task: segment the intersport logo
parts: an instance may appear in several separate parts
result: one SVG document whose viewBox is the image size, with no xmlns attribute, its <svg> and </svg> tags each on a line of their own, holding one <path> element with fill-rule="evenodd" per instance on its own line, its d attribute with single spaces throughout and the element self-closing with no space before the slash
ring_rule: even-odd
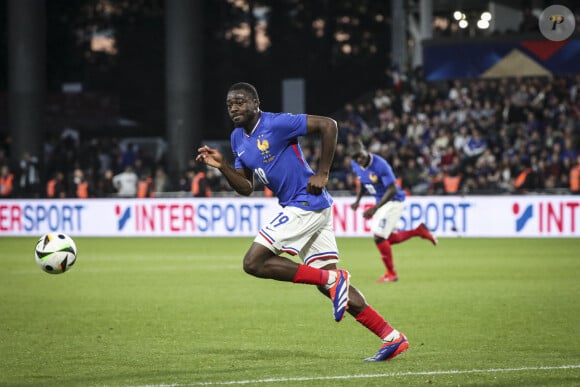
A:
<svg viewBox="0 0 580 387">
<path fill-rule="evenodd" d="M 129 206 L 123 209 L 120 205 L 116 205 L 115 208 L 115 212 L 117 219 L 117 229 L 118 231 L 122 231 L 127 223 L 127 222 L 131 217 L 131 207 Z"/>
<path fill-rule="evenodd" d="M 534 211 L 532 203 L 528 205 L 523 208 L 520 208 L 520 204 L 516 202 L 512 207 L 512 211 L 515 216 L 515 224 L 516 232 L 521 232 L 529 221 L 534 215 Z"/>
<path fill-rule="evenodd" d="M 569 199 L 561 200 L 553 200 L 549 199 L 537 201 L 533 203 L 525 202 L 515 202 L 512 206 L 512 212 L 514 216 L 514 222 L 516 233 L 524 233 L 535 232 L 545 235 L 578 235 L 577 222 L 580 218 L 580 201 L 573 197 Z"/>
</svg>

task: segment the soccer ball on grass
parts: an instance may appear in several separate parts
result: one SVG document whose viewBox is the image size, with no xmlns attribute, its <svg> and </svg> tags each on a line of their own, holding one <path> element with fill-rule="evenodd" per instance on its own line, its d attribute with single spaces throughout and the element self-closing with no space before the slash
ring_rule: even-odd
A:
<svg viewBox="0 0 580 387">
<path fill-rule="evenodd" d="M 75 243 L 71 237 L 62 233 L 49 233 L 42 236 L 37 242 L 35 250 L 35 258 L 36 262 L 43 271 L 52 274 L 60 274 L 65 272 L 71 268 L 75 262 L 77 257 L 77 248 Z"/>
</svg>

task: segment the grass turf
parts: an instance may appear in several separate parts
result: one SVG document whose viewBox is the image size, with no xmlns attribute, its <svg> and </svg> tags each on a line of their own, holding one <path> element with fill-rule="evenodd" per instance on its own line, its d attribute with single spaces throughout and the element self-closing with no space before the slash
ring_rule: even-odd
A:
<svg viewBox="0 0 580 387">
<path fill-rule="evenodd" d="M 0 238 L 1 263 L 0 286 L 0 386 L 123 386 L 164 385 L 187 386 L 205 384 L 237 383 L 249 385 L 370 386 L 413 386 L 426 384 L 457 386 L 563 386 L 580 384 L 580 239 L 442 239 L 437 247 L 417 238 L 393 247 L 400 282 L 389 284 L 373 282 L 385 271 L 370 238 L 339 239 L 343 267 L 351 271 L 353 284 L 365 294 L 368 301 L 409 338 L 411 346 L 406 354 L 386 363 L 362 363 L 362 359 L 374 354 L 381 342 L 349 316 L 339 324 L 333 321 L 331 304 L 312 287 L 253 278 L 243 273 L 240 262 L 252 238 L 143 238 L 139 239 L 75 238 L 80 252 L 76 265 L 64 275 L 46 275 L 34 264 L 33 253 L 36 238 Z"/>
</svg>

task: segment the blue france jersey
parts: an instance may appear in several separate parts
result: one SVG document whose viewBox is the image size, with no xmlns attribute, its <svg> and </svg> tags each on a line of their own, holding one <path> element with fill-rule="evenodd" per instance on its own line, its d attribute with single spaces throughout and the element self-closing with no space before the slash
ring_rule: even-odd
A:
<svg viewBox="0 0 580 387">
<path fill-rule="evenodd" d="M 370 155 L 371 159 L 368 167 L 364 168 L 354 161 L 351 161 L 351 166 L 353 171 L 357 176 L 360 182 L 364 187 L 368 193 L 374 196 L 378 203 L 385 193 L 388 186 L 395 182 L 396 185 L 396 179 L 392 169 L 388 162 L 383 158 L 377 155 L 371 153 Z M 404 191 L 397 185 L 397 192 L 391 200 L 404 201 L 406 196 Z"/>
<path fill-rule="evenodd" d="M 285 113 L 276 113 L 262 112 L 259 120 L 251 134 L 247 135 L 241 127 L 235 128 L 231 135 L 231 145 L 235 160 L 234 165 L 236 169 L 245 168 L 251 170 L 258 179 L 271 190 L 278 199 L 281 206 L 293 206 L 308 210 L 318 210 L 330 207 L 332 203 L 332 199 L 325 188 L 320 195 L 314 195 L 307 192 L 306 188 L 309 179 L 314 173 L 306 161 L 298 142 L 298 137 L 306 135 L 306 114 L 296 115 Z"/>
</svg>

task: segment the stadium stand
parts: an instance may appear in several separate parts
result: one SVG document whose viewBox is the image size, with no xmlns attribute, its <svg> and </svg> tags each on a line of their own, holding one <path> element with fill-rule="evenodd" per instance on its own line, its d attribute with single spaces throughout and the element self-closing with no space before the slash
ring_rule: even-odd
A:
<svg viewBox="0 0 580 387">
<path fill-rule="evenodd" d="M 339 139 L 329 185 L 329 190 L 348 195 L 355 191 L 355 181 L 349 169 L 349 161 L 345 148 L 356 138 L 361 138 L 371 151 L 379 154 L 389 160 L 406 191 L 413 195 L 545 193 L 578 193 L 580 161 L 580 107 L 578 93 L 580 77 L 536 77 L 485 79 L 445 82 L 426 82 L 415 72 L 402 77 L 405 81 L 400 88 L 380 87 L 349 103 L 333 115 L 339 124 Z M 9 164 L 10 142 L 6 137 L 0 143 L 0 166 L 13 175 L 9 197 L 78 197 L 77 182 L 80 174 L 89 187 L 87 197 L 106 197 L 118 195 L 111 178 L 130 166 L 140 179 L 149 179 L 153 193 L 144 196 L 193 196 L 191 179 L 198 173 L 193 162 L 188 170 L 173 179 L 168 176 L 163 154 L 164 142 L 158 138 L 148 142 L 135 138 L 95 137 L 85 138 L 73 129 L 65 128 L 60 136 L 51 138 L 45 144 L 42 164 L 34 155 L 25 155 L 14 165 Z M 213 169 L 205 177 L 213 197 L 232 194 L 223 178 Z M 305 159 L 316 169 L 318 150 L 315 142 L 303 142 Z M 54 195 L 55 179 L 59 175 L 59 194 Z"/>
</svg>

